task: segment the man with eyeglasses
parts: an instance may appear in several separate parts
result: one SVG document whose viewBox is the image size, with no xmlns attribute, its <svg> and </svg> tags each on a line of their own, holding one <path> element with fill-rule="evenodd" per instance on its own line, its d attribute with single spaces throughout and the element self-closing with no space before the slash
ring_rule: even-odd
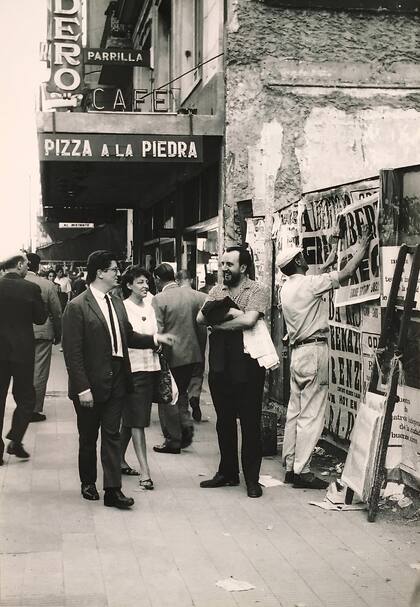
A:
<svg viewBox="0 0 420 607">
<path fill-rule="evenodd" d="M 171 347 L 175 338 L 169 334 L 142 335 L 135 332 L 130 324 L 122 300 L 108 293 L 118 284 L 118 267 L 115 254 L 101 250 L 91 253 L 87 261 L 87 282 L 89 288 L 69 303 L 63 316 L 63 350 L 69 378 L 69 398 L 73 400 L 76 412 L 79 435 L 79 470 L 82 497 L 88 500 L 99 500 L 99 495 L 96 486 L 97 471 L 96 446 L 99 429 L 101 429 L 101 457 L 104 479 L 104 504 L 122 509 L 130 508 L 134 503 L 133 499 L 124 495 L 121 490 L 120 445 L 119 427 L 125 395 L 133 390 L 131 371 L 127 348 L 158 348 L 161 343 Z"/>
</svg>

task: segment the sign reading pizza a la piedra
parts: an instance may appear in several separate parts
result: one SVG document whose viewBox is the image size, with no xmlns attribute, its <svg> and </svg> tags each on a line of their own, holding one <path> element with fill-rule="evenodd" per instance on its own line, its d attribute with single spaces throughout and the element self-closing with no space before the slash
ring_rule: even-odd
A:
<svg viewBox="0 0 420 607">
<path fill-rule="evenodd" d="M 155 136 L 143 135 L 89 134 L 90 135 L 65 133 L 59 134 L 45 133 L 38 136 L 40 161 L 120 161 L 155 162 L 202 162 L 203 158 L 202 141 L 202 136 L 186 136 L 164 135 Z"/>
<path fill-rule="evenodd" d="M 50 63 L 51 73 L 47 88 L 49 92 L 73 94 L 79 91 L 83 84 L 82 37 L 82 13 L 81 0 L 49 0 L 49 37 L 51 41 L 51 58 Z"/>
</svg>

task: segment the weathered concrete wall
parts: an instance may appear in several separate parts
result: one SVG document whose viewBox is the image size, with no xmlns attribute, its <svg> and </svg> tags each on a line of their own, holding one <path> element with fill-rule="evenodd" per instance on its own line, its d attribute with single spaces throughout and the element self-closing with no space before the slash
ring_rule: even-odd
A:
<svg viewBox="0 0 420 607">
<path fill-rule="evenodd" d="M 226 101 L 226 202 L 224 210 L 225 235 L 228 242 L 238 239 L 235 211 L 237 200 L 252 199 L 255 214 L 266 215 L 269 223 L 272 212 L 299 198 L 302 192 L 376 175 L 381 168 L 420 163 L 420 73 L 419 16 L 407 15 L 275 9 L 255 0 L 232 0 L 229 6 L 227 40 Z"/>
</svg>

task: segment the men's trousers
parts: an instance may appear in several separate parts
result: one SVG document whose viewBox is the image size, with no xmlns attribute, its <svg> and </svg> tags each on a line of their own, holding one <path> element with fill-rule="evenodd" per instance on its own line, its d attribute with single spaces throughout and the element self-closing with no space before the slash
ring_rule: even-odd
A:
<svg viewBox="0 0 420 607">
<path fill-rule="evenodd" d="M 34 377 L 34 385 L 36 400 L 34 412 L 41 413 L 43 409 L 47 385 L 50 371 L 52 348 L 52 341 L 45 339 L 37 339 L 35 342 L 35 354 Z"/>
<path fill-rule="evenodd" d="M 233 384 L 227 372 L 209 372 L 209 386 L 217 417 L 216 427 L 220 454 L 220 462 L 218 472 L 228 479 L 233 479 L 239 474 L 237 416 L 240 420 L 242 439 L 241 458 L 242 468 L 246 482 L 258 482 L 262 458 L 261 429 L 262 400 L 265 374 L 265 369 L 259 366 L 257 362 L 251 361 L 249 372 L 243 382 Z"/>
<path fill-rule="evenodd" d="M 297 474 L 310 472 L 310 464 L 313 451 L 321 435 L 324 424 L 328 393 L 328 343 L 318 342 L 299 346 L 292 350 L 290 372 L 290 396 L 287 413 L 282 458 L 286 470 L 292 470 Z"/>
<path fill-rule="evenodd" d="M 12 392 L 16 405 L 13 415 L 11 428 L 6 438 L 18 443 L 21 443 L 31 418 L 35 404 L 35 393 L 33 385 L 33 364 L 29 363 L 24 364 L 12 361 L 0 360 L 0 459 L 4 451 L 4 444 L 2 436 L 5 406 L 7 394 L 11 379 L 13 378 L 13 385 Z"/>
<path fill-rule="evenodd" d="M 122 410 L 126 394 L 122 359 L 113 359 L 112 365 L 113 375 L 113 383 L 110 397 L 107 401 L 99 403 L 95 402 L 92 408 L 83 407 L 77 399 L 73 401 L 77 416 L 77 424 L 79 435 L 79 474 L 81 483 L 91 484 L 96 483 L 97 475 L 97 441 L 100 428 L 101 432 L 101 460 L 103 471 L 103 488 L 121 488 L 121 453 L 120 426 Z"/>
<path fill-rule="evenodd" d="M 158 407 L 160 421 L 163 434 L 167 442 L 172 446 L 176 448 L 180 448 L 183 433 L 193 433 L 193 424 L 190 412 L 188 406 L 188 388 L 194 369 L 194 364 L 189 364 L 171 368 L 171 372 L 177 385 L 179 395 L 178 400 L 175 405 L 159 403 L 159 409 Z"/>
<path fill-rule="evenodd" d="M 202 388 L 204 378 L 205 362 L 194 364 L 194 368 L 190 382 L 188 388 L 188 396 L 190 400 L 193 398 L 197 400 L 197 404 L 199 404 Z"/>
</svg>

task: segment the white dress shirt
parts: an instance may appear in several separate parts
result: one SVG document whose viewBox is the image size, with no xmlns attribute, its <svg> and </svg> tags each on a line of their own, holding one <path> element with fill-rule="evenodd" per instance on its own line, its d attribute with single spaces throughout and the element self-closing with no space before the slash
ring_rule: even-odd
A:
<svg viewBox="0 0 420 607">
<path fill-rule="evenodd" d="M 111 306 L 116 333 L 117 339 L 117 352 L 114 352 L 113 339 L 110 319 L 109 314 L 108 306 L 105 299 L 106 294 L 91 286 L 90 287 L 91 292 L 99 306 L 102 313 L 106 320 L 109 332 L 113 354 L 114 357 L 123 357 L 123 352 L 121 335 L 119 323 L 118 318 L 111 300 L 113 299 L 109 298 Z"/>
</svg>

